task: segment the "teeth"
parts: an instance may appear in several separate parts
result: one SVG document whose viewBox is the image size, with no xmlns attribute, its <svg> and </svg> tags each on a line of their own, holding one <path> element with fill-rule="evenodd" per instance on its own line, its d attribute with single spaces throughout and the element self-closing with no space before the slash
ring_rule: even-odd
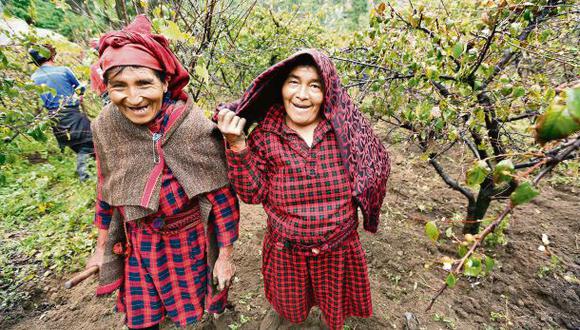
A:
<svg viewBox="0 0 580 330">
<path fill-rule="evenodd" d="M 131 110 L 137 112 L 144 112 L 147 108 L 147 106 L 143 106 L 145 107 L 130 107 Z"/>
</svg>

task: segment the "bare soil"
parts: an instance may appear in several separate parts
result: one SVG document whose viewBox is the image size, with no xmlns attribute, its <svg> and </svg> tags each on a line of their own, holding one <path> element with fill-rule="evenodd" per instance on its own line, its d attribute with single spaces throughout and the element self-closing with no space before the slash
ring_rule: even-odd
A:
<svg viewBox="0 0 580 330">
<path fill-rule="evenodd" d="M 464 198 L 445 186 L 430 167 L 411 150 L 392 147 L 393 169 L 389 185 L 389 193 L 382 209 L 381 225 L 378 234 L 365 233 L 359 228 L 363 246 L 366 251 L 373 295 L 374 315 L 371 319 L 349 319 L 345 326 L 350 329 L 402 329 L 405 325 L 405 313 L 412 313 L 416 319 L 415 329 L 580 329 L 580 196 L 574 188 L 561 188 L 542 185 L 542 195 L 530 203 L 515 210 L 506 231 L 508 243 L 487 249 L 487 253 L 497 260 L 496 267 L 490 275 L 475 279 L 461 278 L 457 286 L 444 292 L 429 312 L 424 311 L 431 298 L 442 283 L 446 275 L 437 259 L 444 255 L 455 257 L 455 247 L 449 242 L 432 243 L 424 234 L 424 222 L 444 218 L 450 219 L 454 213 L 464 214 Z M 123 316 L 113 312 L 114 298 L 95 298 L 95 280 L 89 280 L 70 290 L 63 289 L 59 278 L 40 293 L 35 305 L 26 310 L 25 316 L 9 326 L 14 329 L 123 329 Z M 242 205 L 241 236 L 236 248 L 236 262 L 238 266 L 238 279 L 230 292 L 231 308 L 221 321 L 223 329 L 257 329 L 269 306 L 264 296 L 260 271 L 261 263 L 261 244 L 265 228 L 265 216 L 260 206 Z M 304 324 L 291 327 L 298 329 L 318 329 L 317 310 Z M 538 251 L 542 234 L 548 235 L 550 243 L 546 252 Z M 191 328 L 215 328 L 208 319 Z M 499 201 L 488 213 L 493 216 L 503 205 Z M 455 167 L 455 177 L 462 181 L 461 169 Z M 456 160 L 462 157 L 462 150 L 455 150 Z M 173 324 L 165 323 L 161 328 L 174 329 Z M 460 228 L 454 228 L 455 234 L 460 235 Z M 444 163 L 450 164 L 454 161 L 448 158 Z"/>
</svg>

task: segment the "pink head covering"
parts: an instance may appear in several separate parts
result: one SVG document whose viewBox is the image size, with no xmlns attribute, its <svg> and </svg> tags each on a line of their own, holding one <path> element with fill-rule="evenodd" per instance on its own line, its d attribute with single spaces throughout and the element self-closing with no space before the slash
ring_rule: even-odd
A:
<svg viewBox="0 0 580 330">
<path fill-rule="evenodd" d="M 189 81 L 189 75 L 183 66 L 169 47 L 169 42 L 163 35 L 156 35 L 151 33 L 151 23 L 147 17 L 143 15 L 138 15 L 132 23 L 120 31 L 112 31 L 101 37 L 99 44 L 99 65 L 103 73 L 109 69 L 116 66 L 141 66 L 166 73 L 168 81 L 168 89 L 171 93 L 171 98 L 185 100 L 187 99 L 187 95 L 183 90 Z"/>
</svg>

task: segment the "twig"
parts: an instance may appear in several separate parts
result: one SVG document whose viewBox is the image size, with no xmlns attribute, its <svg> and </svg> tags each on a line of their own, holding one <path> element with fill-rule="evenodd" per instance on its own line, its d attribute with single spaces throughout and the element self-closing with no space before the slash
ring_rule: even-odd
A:
<svg viewBox="0 0 580 330">
<path fill-rule="evenodd" d="M 468 259 L 481 244 L 484 240 L 486 236 L 493 232 L 501 223 L 504 219 L 516 206 L 510 201 L 499 216 L 488 226 L 487 226 L 474 242 L 469 250 L 458 263 L 451 273 L 455 275 L 459 275 L 463 266 Z M 546 158 L 540 166 L 545 164 L 545 166 L 535 178 L 532 183 L 535 187 L 543 177 L 548 173 L 558 164 L 564 160 L 574 151 L 580 148 L 580 137 L 577 137 L 574 142 L 564 149 L 554 157 Z M 445 282 L 432 298 L 426 310 L 429 311 L 437 299 L 448 287 L 447 283 Z M 526 174 L 530 174 L 532 170 L 526 172 Z"/>
<path fill-rule="evenodd" d="M 432 158 L 434 156 L 430 154 L 429 162 L 434 168 L 438 174 L 448 186 L 464 195 L 470 202 L 475 203 L 475 199 L 472 193 L 467 189 L 458 184 L 459 183 L 448 176 L 440 164 L 436 159 Z"/>
</svg>

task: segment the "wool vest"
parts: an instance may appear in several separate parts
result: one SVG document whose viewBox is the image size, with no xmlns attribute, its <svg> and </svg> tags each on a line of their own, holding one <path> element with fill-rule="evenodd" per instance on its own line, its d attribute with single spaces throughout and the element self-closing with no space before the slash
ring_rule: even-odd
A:
<svg viewBox="0 0 580 330">
<path fill-rule="evenodd" d="M 194 104 L 190 96 L 186 102 L 180 101 L 164 110 L 171 112 L 165 132 L 161 134 L 152 133 L 147 126 L 134 124 L 123 115 L 114 104 L 107 105 L 92 124 L 93 135 L 99 175 L 99 187 L 97 192 L 100 199 L 112 206 L 123 206 L 125 220 L 129 221 L 142 218 L 158 210 L 162 171 L 165 164 L 169 167 L 190 199 L 229 184 L 222 136 L 214 123 L 204 116 L 203 111 Z"/>
</svg>

